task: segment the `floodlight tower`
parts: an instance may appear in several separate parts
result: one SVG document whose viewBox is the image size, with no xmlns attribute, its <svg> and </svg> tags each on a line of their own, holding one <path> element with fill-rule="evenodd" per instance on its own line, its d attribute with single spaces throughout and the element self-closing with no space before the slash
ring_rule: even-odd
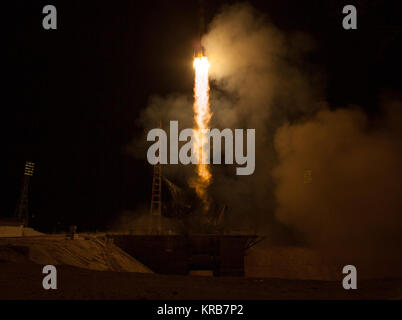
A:
<svg viewBox="0 0 402 320">
<path fill-rule="evenodd" d="M 16 211 L 16 215 L 19 221 L 21 221 L 25 227 L 28 226 L 29 220 L 28 200 L 29 188 L 30 177 L 32 177 L 33 176 L 35 164 L 33 162 L 27 161 L 26 160 L 24 172 L 24 176 L 21 193 L 20 198 L 17 205 Z"/>
</svg>

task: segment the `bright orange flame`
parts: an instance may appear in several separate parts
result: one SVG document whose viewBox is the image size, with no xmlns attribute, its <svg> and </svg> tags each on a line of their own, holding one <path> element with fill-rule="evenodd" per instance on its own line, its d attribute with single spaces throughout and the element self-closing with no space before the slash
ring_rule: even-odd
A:
<svg viewBox="0 0 402 320">
<path fill-rule="evenodd" d="M 204 209 L 208 210 L 210 201 L 207 193 L 207 189 L 211 182 L 212 176 L 207 163 L 206 165 L 208 155 L 207 151 L 203 150 L 203 146 L 207 139 L 205 130 L 207 129 L 212 115 L 209 106 L 209 82 L 208 78 L 209 64 L 207 57 L 203 56 L 195 57 L 193 64 L 195 71 L 194 102 L 193 108 L 194 110 L 195 129 L 194 144 L 194 152 L 198 159 L 197 171 L 197 177 L 189 183 L 195 188 L 197 194 L 204 203 Z"/>
</svg>

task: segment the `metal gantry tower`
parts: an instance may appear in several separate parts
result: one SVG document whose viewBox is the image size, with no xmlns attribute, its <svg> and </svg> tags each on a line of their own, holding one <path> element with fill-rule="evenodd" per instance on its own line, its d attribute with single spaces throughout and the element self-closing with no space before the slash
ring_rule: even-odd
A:
<svg viewBox="0 0 402 320">
<path fill-rule="evenodd" d="M 150 215 L 149 230 L 150 234 L 161 234 L 162 230 L 162 178 L 161 155 L 161 145 L 159 148 L 159 162 L 153 166 L 153 176 L 152 189 L 150 209 Z M 158 128 L 162 128 L 161 120 Z"/>
<path fill-rule="evenodd" d="M 150 234 L 161 234 L 161 228 L 162 206 L 162 171 L 161 164 L 159 163 L 154 165 L 153 172 L 153 177 L 152 190 L 150 210 Z"/>
<path fill-rule="evenodd" d="M 28 207 L 29 201 L 28 203 L 29 197 L 29 186 L 30 178 L 33 174 L 34 172 L 34 168 L 35 164 L 33 162 L 27 161 L 26 160 L 24 172 L 24 176 L 20 198 L 17 205 L 16 212 L 17 219 L 22 222 L 25 227 L 28 226 L 29 222 L 29 205 Z"/>
</svg>

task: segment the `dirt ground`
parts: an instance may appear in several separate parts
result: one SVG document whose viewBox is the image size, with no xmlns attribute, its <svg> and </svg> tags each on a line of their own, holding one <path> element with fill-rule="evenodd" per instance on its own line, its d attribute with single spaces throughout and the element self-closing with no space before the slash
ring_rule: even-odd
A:
<svg viewBox="0 0 402 320">
<path fill-rule="evenodd" d="M 0 262 L 27 263 L 35 263 L 41 265 L 68 265 L 80 268 L 96 270 L 102 271 L 107 270 L 112 271 L 141 272 L 148 273 L 152 272 L 151 270 L 113 244 L 101 240 L 90 236 L 80 236 L 78 240 L 68 240 L 65 235 L 43 235 L 41 236 L 6 238 L 0 238 Z"/>
<path fill-rule="evenodd" d="M 303 299 L 402 299 L 402 279 L 396 278 L 370 280 L 358 278 L 358 290 L 344 290 L 341 281 L 328 278 L 329 272 L 312 252 L 297 248 L 256 248 L 247 255 L 245 260 L 246 278 L 191 276 L 173 276 L 155 274 L 141 263 L 117 247 L 88 235 L 77 240 L 66 240 L 64 236 L 44 235 L 39 237 L 6 238 L 0 239 L 0 299 L 21 299 L 26 300 L 35 299 L 97 299 L 130 299 L 151 300 L 160 299 L 185 300 L 192 299 L 213 300 L 228 299 L 232 300 Z M 41 282 L 45 276 L 42 272 L 43 266 L 48 264 L 57 265 L 58 290 L 44 290 Z"/>
<path fill-rule="evenodd" d="M 343 290 L 341 282 L 328 281 L 245 278 L 219 278 L 195 276 L 172 276 L 127 272 L 105 271 L 98 271 L 62 265 L 57 266 L 58 290 L 44 290 L 42 286 L 43 274 L 41 265 L 28 263 L 14 263 L 2 262 L 0 266 L 0 299 L 21 299 L 25 300 L 34 299 L 138 299 L 144 300 L 165 299 L 177 300 L 186 299 L 236 299 L 240 300 L 255 299 L 395 299 L 402 295 L 402 279 L 366 280 L 359 281 L 357 290 Z"/>
</svg>

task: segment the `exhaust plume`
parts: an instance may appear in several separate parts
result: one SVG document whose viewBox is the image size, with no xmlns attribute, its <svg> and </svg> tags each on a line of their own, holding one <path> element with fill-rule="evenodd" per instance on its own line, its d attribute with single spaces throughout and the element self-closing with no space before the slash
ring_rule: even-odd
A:
<svg viewBox="0 0 402 320">
<path fill-rule="evenodd" d="M 209 78 L 208 80 L 209 62 L 206 56 L 199 56 L 194 59 L 193 65 L 195 70 L 194 99 L 194 103 L 193 107 L 194 111 L 195 133 L 194 140 L 194 151 L 198 161 L 196 173 L 197 173 L 197 177 L 189 179 L 190 186 L 194 188 L 198 196 L 202 200 L 204 207 L 204 211 L 208 211 L 210 205 L 210 201 L 207 189 L 211 182 L 212 176 L 206 161 L 209 153 L 204 148 L 207 137 L 205 131 L 208 127 L 212 115 L 210 111 L 209 100 Z"/>
</svg>

